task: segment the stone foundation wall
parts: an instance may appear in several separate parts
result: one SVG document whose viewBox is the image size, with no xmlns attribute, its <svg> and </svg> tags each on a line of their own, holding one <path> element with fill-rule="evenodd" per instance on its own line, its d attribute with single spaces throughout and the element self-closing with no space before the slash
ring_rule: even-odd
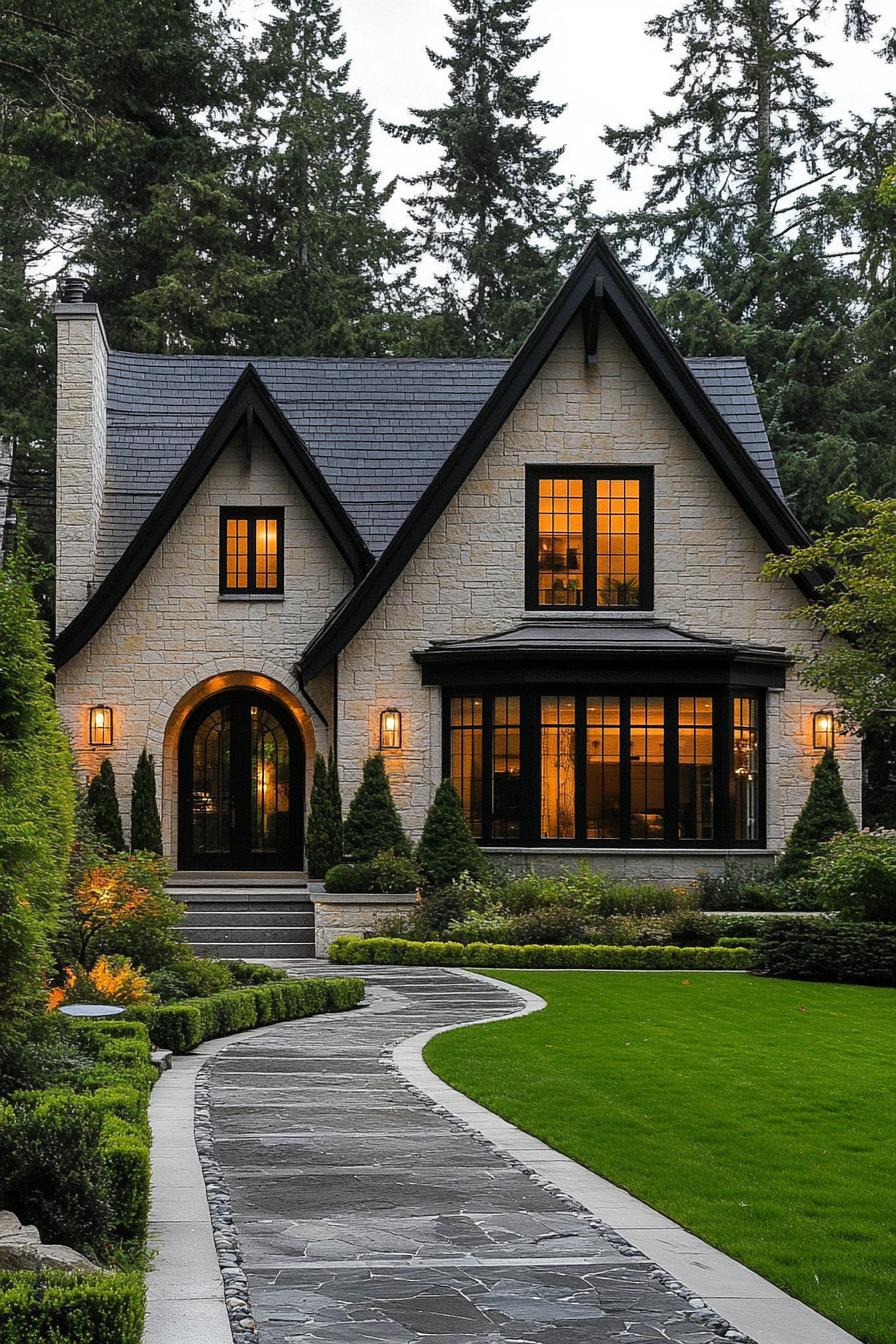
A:
<svg viewBox="0 0 896 1344">
<path fill-rule="evenodd" d="M 385 917 L 399 917 L 411 915 L 418 900 L 418 893 L 379 894 L 375 893 L 355 893 L 347 894 L 327 893 L 311 884 L 311 895 L 315 910 L 315 956 L 326 959 L 330 943 L 336 938 L 342 936 L 360 936 L 375 927 L 378 920 Z"/>
</svg>

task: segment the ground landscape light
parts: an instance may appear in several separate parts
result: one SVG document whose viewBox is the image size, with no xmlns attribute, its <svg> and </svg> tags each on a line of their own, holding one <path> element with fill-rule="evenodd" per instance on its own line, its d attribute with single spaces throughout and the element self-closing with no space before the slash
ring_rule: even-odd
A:
<svg viewBox="0 0 896 1344">
<path fill-rule="evenodd" d="M 395 749 L 401 747 L 402 729 L 401 713 L 393 707 L 384 709 L 380 716 L 380 749 Z"/>
<path fill-rule="evenodd" d="M 91 707 L 89 714 L 89 741 L 91 746 L 111 746 L 113 741 L 113 715 L 111 707 L 100 705 Z"/>
<path fill-rule="evenodd" d="M 813 745 L 816 750 L 825 750 L 834 746 L 835 720 L 833 712 L 829 710 L 821 710 L 813 713 Z"/>
</svg>

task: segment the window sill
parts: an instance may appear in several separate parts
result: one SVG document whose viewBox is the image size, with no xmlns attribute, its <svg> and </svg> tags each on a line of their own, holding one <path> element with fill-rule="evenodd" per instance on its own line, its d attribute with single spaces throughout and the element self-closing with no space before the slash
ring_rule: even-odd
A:
<svg viewBox="0 0 896 1344">
<path fill-rule="evenodd" d="M 268 594 L 264 593 L 230 593 L 218 595 L 218 601 L 224 603 L 283 602 L 285 597 L 283 593 Z"/>
<path fill-rule="evenodd" d="M 656 612 L 654 608 L 648 609 L 606 608 L 599 609 L 565 608 L 549 608 L 524 609 L 523 616 L 526 621 L 535 620 L 575 620 L 579 621 L 591 619 L 598 620 L 627 620 L 634 621 L 643 620 L 652 621 L 656 619 Z"/>
<path fill-rule="evenodd" d="M 574 857 L 600 855 L 639 857 L 664 856 L 717 856 L 772 857 L 778 854 L 778 850 L 757 846 L 703 846 L 699 847 L 681 846 L 657 846 L 645 845 L 629 847 L 582 846 L 562 847 L 548 845 L 534 846 L 502 846 L 483 844 L 481 848 L 487 854 L 574 856 Z"/>
</svg>

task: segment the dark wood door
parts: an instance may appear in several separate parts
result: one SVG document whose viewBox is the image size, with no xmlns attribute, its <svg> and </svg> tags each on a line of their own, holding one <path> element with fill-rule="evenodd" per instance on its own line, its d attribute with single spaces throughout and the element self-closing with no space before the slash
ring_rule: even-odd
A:
<svg viewBox="0 0 896 1344">
<path fill-rule="evenodd" d="M 302 814 L 304 755 L 300 733 L 288 712 L 275 699 L 251 690 L 234 690 L 209 698 L 190 715 L 181 734 L 179 760 L 179 866 L 183 868 L 300 869 L 302 864 Z"/>
</svg>

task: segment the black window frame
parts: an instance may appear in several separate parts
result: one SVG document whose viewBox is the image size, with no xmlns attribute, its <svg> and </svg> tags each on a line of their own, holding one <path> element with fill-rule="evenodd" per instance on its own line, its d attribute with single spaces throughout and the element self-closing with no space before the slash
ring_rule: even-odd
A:
<svg viewBox="0 0 896 1344">
<path fill-rule="evenodd" d="M 276 597 L 284 594 L 284 525 L 285 509 L 281 506 L 243 508 L 226 506 L 220 508 L 219 527 L 219 595 L 230 597 Z M 256 580 L 256 556 L 254 544 L 255 522 L 260 519 L 276 520 L 277 524 L 277 586 L 258 588 Z M 250 543 L 247 556 L 248 582 L 245 587 L 228 587 L 227 582 L 227 523 L 233 519 L 248 521 Z"/>
<path fill-rule="evenodd" d="M 505 850 L 539 848 L 549 849 L 702 850 L 760 850 L 766 847 L 767 750 L 766 745 L 766 695 L 764 689 L 751 686 L 625 684 L 565 685 L 552 682 L 534 686 L 462 685 L 443 688 L 442 737 L 443 777 L 451 778 L 451 738 L 450 711 L 452 698 L 474 697 L 483 699 L 482 748 L 483 774 L 482 836 L 476 839 L 481 847 Z M 630 808 L 631 773 L 623 765 L 620 782 L 622 824 L 619 838 L 588 839 L 585 834 L 586 798 L 586 702 L 589 696 L 620 697 L 620 756 L 623 763 L 629 760 L 631 697 L 658 696 L 664 697 L 664 831 L 661 838 L 632 838 Z M 576 703 L 576 837 L 559 839 L 541 837 L 541 697 L 547 695 L 575 696 Z M 694 697 L 711 697 L 713 705 L 713 838 L 678 838 L 678 699 Z M 493 760 L 493 699 L 507 694 L 520 696 L 520 839 L 512 841 L 492 837 L 490 774 Z M 745 696 L 756 698 L 758 777 L 757 802 L 757 837 L 753 840 L 737 840 L 734 835 L 733 700 Z"/>
<path fill-rule="evenodd" d="M 620 465 L 604 466 L 531 465 L 526 468 L 525 536 L 525 605 L 527 610 L 546 612 L 598 612 L 612 615 L 620 612 L 654 610 L 654 467 Z M 581 479 L 583 483 L 583 603 L 574 608 L 539 603 L 538 570 L 538 546 L 539 482 L 544 479 Z M 616 607 L 597 603 L 597 519 L 596 484 L 598 480 L 625 480 L 637 479 L 639 483 L 639 596 L 637 604 Z"/>
</svg>

